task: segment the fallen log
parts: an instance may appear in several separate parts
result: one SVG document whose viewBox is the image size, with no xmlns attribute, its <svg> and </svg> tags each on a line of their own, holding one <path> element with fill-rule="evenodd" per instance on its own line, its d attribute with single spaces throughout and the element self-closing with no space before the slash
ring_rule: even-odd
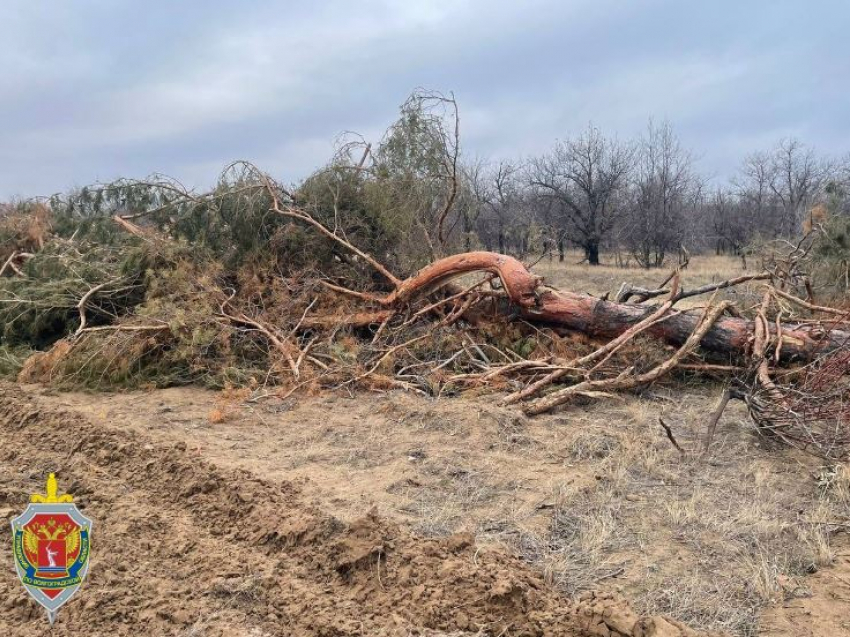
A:
<svg viewBox="0 0 850 637">
<path fill-rule="evenodd" d="M 584 392 L 601 391 L 618 391 L 649 384 L 663 376 L 679 364 L 698 344 L 728 305 L 728 301 L 713 307 L 709 307 L 700 317 L 696 328 L 675 354 L 666 361 L 648 372 L 638 375 L 622 374 L 616 378 L 600 380 L 586 380 L 575 385 L 560 389 L 546 396 L 535 401 L 526 407 L 524 411 L 530 415 L 534 415 L 546 412 L 557 406 L 565 403 Z"/>
<path fill-rule="evenodd" d="M 650 315 L 656 308 L 609 302 L 587 295 L 546 289 L 539 294 L 537 305 L 523 308 L 522 315 L 529 320 L 542 321 L 601 338 L 615 338 Z M 834 351 L 850 343 L 850 332 L 838 329 L 827 329 L 781 323 L 782 340 L 779 357 L 782 362 L 809 360 L 816 356 Z M 743 355 L 750 349 L 755 335 L 755 321 L 736 317 L 723 317 L 716 322 L 700 341 L 700 350 L 727 355 Z M 700 319 L 699 313 L 684 311 L 647 329 L 646 333 L 671 345 L 682 345 L 695 329 Z M 770 326 L 771 339 L 779 333 L 775 326 Z"/>
<path fill-rule="evenodd" d="M 457 277 L 476 272 L 488 272 L 498 276 L 510 301 L 517 307 L 521 317 L 536 323 L 544 323 L 584 333 L 593 337 L 608 339 L 617 337 L 645 319 L 659 308 L 651 305 L 636 305 L 612 302 L 584 294 L 552 289 L 541 285 L 542 279 L 528 271 L 520 261 L 512 257 L 496 253 L 479 251 L 454 255 L 435 261 L 404 281 L 389 296 L 373 298 L 383 306 L 399 306 L 419 296 L 430 293 Z M 771 339 L 781 334 L 780 362 L 806 360 L 833 351 L 850 343 L 850 331 L 806 325 L 782 323 L 770 326 Z M 724 317 L 717 320 L 698 343 L 701 350 L 731 356 L 744 355 L 750 350 L 756 333 L 756 321 L 735 317 Z M 671 345 L 679 346 L 685 343 L 701 321 L 700 311 L 682 311 L 648 328 L 645 333 Z"/>
</svg>

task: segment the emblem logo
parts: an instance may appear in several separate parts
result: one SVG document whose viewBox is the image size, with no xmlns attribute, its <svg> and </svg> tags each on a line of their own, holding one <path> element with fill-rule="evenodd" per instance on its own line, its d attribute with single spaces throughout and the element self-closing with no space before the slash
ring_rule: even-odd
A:
<svg viewBox="0 0 850 637">
<path fill-rule="evenodd" d="M 55 475 L 51 473 L 47 479 L 45 496 L 38 494 L 31 496 L 31 503 L 25 511 L 11 522 L 14 542 L 14 561 L 19 578 L 30 595 L 46 609 L 49 622 L 53 625 L 58 609 L 71 598 L 81 585 L 88 572 L 92 522 L 78 510 L 70 495 L 58 495 L 58 486 Z"/>
</svg>

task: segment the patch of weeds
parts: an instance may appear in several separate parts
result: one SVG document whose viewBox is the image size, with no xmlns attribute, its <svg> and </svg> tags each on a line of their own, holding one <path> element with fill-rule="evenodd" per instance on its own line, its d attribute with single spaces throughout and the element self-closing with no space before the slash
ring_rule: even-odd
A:
<svg viewBox="0 0 850 637">
<path fill-rule="evenodd" d="M 573 440 L 568 450 L 568 454 L 571 459 L 577 462 L 589 460 L 601 460 L 620 452 L 622 445 L 620 441 L 615 437 L 606 433 L 596 432 L 584 432 L 577 435 Z"/>
<path fill-rule="evenodd" d="M 719 574 L 710 579 L 694 574 L 684 574 L 680 576 L 666 578 L 634 600 L 635 608 L 643 614 L 661 614 L 674 617 L 695 629 L 720 630 L 742 637 L 756 637 L 758 629 L 758 616 L 762 601 L 758 594 L 749 587 L 745 581 Z"/>
</svg>

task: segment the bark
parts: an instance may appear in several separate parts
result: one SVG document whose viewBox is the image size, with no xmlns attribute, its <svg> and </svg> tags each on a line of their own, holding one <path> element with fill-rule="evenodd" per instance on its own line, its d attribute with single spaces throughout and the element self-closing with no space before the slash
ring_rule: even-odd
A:
<svg viewBox="0 0 850 637">
<path fill-rule="evenodd" d="M 396 305 L 405 303 L 419 296 L 433 292 L 453 279 L 472 272 L 488 272 L 498 275 L 512 302 L 523 307 L 535 305 L 536 290 L 543 278 L 530 274 L 519 260 L 509 256 L 490 252 L 476 251 L 450 256 L 433 262 L 402 282 L 387 298 L 377 299 L 382 305 Z"/>
<path fill-rule="evenodd" d="M 615 338 L 657 310 L 655 306 L 633 305 L 603 300 L 589 295 L 557 290 L 541 286 L 542 279 L 532 274 L 516 258 L 491 252 L 472 252 L 450 256 L 436 261 L 402 282 L 392 294 L 382 299 L 374 299 L 384 305 L 392 306 L 406 303 L 418 296 L 432 292 L 453 279 L 472 272 L 484 271 L 498 275 L 508 296 L 522 317 L 532 322 L 549 324 L 601 338 Z M 780 361 L 810 360 L 814 356 L 834 350 L 850 342 L 850 332 L 843 330 L 813 330 L 792 324 L 782 324 Z M 756 325 L 754 321 L 733 317 L 723 317 L 714 322 L 699 343 L 700 349 L 726 355 L 738 356 L 748 353 L 755 335 Z M 678 346 L 684 344 L 700 323 L 701 312 L 681 312 L 647 329 L 646 333 L 669 344 Z M 770 325 L 771 334 L 776 335 L 776 325 Z"/>
<path fill-rule="evenodd" d="M 527 318 L 538 322 L 543 321 L 601 338 L 614 338 L 652 312 L 654 308 L 610 302 L 590 296 L 552 290 L 545 290 L 539 294 L 539 301 L 536 306 L 523 309 L 523 315 Z M 819 354 L 830 352 L 850 342 L 850 332 L 836 329 L 832 330 L 812 331 L 793 324 L 782 324 L 782 345 L 780 355 L 781 361 L 808 360 Z M 707 351 L 728 355 L 742 355 L 749 349 L 755 335 L 755 322 L 737 317 L 723 317 L 716 322 L 700 342 L 700 348 Z M 669 344 L 682 345 L 699 323 L 699 315 L 692 312 L 684 312 L 648 329 L 647 333 Z M 771 335 L 775 337 L 776 329 L 771 325 Z"/>
</svg>

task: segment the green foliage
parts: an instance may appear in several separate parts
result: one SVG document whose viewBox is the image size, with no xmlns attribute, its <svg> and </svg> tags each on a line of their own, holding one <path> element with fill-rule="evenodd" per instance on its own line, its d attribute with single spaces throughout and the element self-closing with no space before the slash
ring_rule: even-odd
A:
<svg viewBox="0 0 850 637">
<path fill-rule="evenodd" d="M 34 351 L 24 346 L 12 347 L 4 345 L 0 345 L 0 378 L 12 380 L 16 378 L 26 360 Z"/>
<path fill-rule="evenodd" d="M 143 273 L 149 265 L 150 255 L 142 248 L 127 242 L 121 248 L 86 243 L 52 242 L 24 263 L 22 276 L 0 278 L 0 345 L 42 348 L 71 333 L 79 326 L 80 317 L 77 305 L 86 293 L 94 287 L 104 284 L 85 304 L 90 326 L 109 322 L 130 311 L 143 297 Z"/>
<path fill-rule="evenodd" d="M 259 251 L 267 250 L 271 238 L 285 222 L 283 218 L 270 212 L 271 198 L 260 175 L 252 168 L 238 163 L 222 172 L 215 190 L 204 195 L 195 195 L 176 182 L 157 176 L 144 181 L 122 180 L 107 184 L 83 188 L 51 199 L 50 204 L 54 217 L 54 230 L 58 236 L 88 240 L 103 245 L 123 243 L 127 233 L 112 221 L 113 215 L 120 215 L 180 242 L 215 256 L 226 263 L 235 265 Z"/>
<path fill-rule="evenodd" d="M 393 253 L 400 266 L 408 270 L 414 270 L 433 258 L 439 244 L 437 228 L 440 217 L 447 205 L 456 204 L 462 176 L 458 169 L 457 113 L 455 101 L 438 94 L 417 91 L 402 105 L 399 119 L 389 130 L 373 155 L 374 162 L 364 194 L 366 208 L 373 211 L 372 215 L 381 219 L 383 227 L 392 228 L 394 234 Z"/>
<path fill-rule="evenodd" d="M 401 267 L 396 252 L 403 230 L 386 211 L 371 200 L 370 195 L 373 190 L 373 185 L 363 172 L 341 162 L 335 162 L 307 177 L 296 193 L 299 203 L 318 221 L 327 227 L 341 229 L 347 240 L 369 253 L 379 255 L 392 270 Z M 349 254 L 339 251 L 339 246 L 320 236 L 312 229 L 289 224 L 283 232 L 278 233 L 274 246 L 280 256 L 285 256 L 296 268 L 321 265 L 323 269 L 331 268 L 328 274 L 340 276 L 345 274 L 335 265 L 342 261 L 350 267 L 354 265 Z M 354 273 L 361 279 L 374 276 L 370 268 L 356 267 Z"/>
<path fill-rule="evenodd" d="M 836 299 L 846 301 L 846 296 L 850 289 L 850 217 L 843 215 L 836 215 L 828 219 L 817 237 L 813 246 L 811 257 L 811 270 L 816 273 L 816 281 L 818 285 L 826 289 L 827 293 Z"/>
<path fill-rule="evenodd" d="M 274 210 L 275 205 L 297 207 L 346 241 L 371 254 L 401 277 L 450 248 L 437 243 L 436 226 L 445 211 L 452 212 L 451 223 L 461 219 L 452 206 L 472 199 L 459 181 L 455 101 L 420 91 L 403 105 L 400 117 L 366 162 L 341 155 L 290 192 L 247 163 L 229 165 L 211 191 L 200 195 L 163 176 L 93 185 L 51 198 L 47 204 L 25 203 L 0 209 L 0 256 L 25 251 L 34 255 L 19 262 L 23 274 L 9 273 L 0 280 L 0 373 L 15 374 L 21 369 L 23 353 L 40 350 L 23 365 L 20 377 L 50 382 L 61 387 L 115 388 L 198 383 L 217 387 L 293 376 L 283 348 L 249 321 L 258 320 L 286 337 L 310 304 L 314 313 L 345 314 L 347 300 L 316 303 L 320 286 L 312 281 L 329 278 L 350 288 L 386 290 L 387 281 L 362 259 L 307 223 Z M 357 348 L 334 349 L 330 342 L 324 355 L 340 360 L 355 374 L 363 363 Z M 83 298 L 87 330 L 78 332 L 81 323 L 80 304 Z M 467 219 L 456 236 L 472 231 Z M 312 333 L 298 335 L 309 341 Z"/>
<path fill-rule="evenodd" d="M 439 219 L 448 206 L 445 235 L 456 226 L 460 229 L 451 238 L 460 246 L 463 242 L 463 233 L 472 231 L 469 216 L 464 217 L 465 207 L 474 207 L 476 203 L 463 183 L 464 177 L 458 166 L 459 149 L 456 135 L 456 107 L 453 100 L 437 94 L 418 92 L 402 105 L 399 119 L 388 130 L 381 142 L 366 156 L 362 155 L 363 145 L 345 146 L 333 162 L 312 175 L 298 188 L 296 199 L 311 215 L 327 227 L 340 229 L 348 240 L 377 257 L 392 270 L 399 274 L 411 273 L 433 259 L 435 255 L 451 249 L 440 242 L 437 230 Z M 323 267 L 333 263 L 329 256 L 353 263 L 349 257 L 308 230 L 309 240 L 287 228 L 288 247 L 295 248 L 288 254 L 302 264 L 303 248 L 309 245 L 310 253 L 321 258 Z M 370 270 L 354 268 L 357 277 L 372 276 Z"/>
<path fill-rule="evenodd" d="M 200 384 L 217 385 L 218 364 L 224 362 L 231 350 L 230 333 L 226 326 L 215 320 L 223 294 L 215 283 L 221 270 L 213 263 L 197 264 L 178 254 L 176 259 L 161 262 L 144 273 L 144 295 L 134 310 L 119 326 L 127 328 L 163 325 L 168 329 L 135 331 L 131 329 L 100 332 L 86 334 L 63 350 L 46 372 L 53 384 L 62 387 L 83 387 L 96 389 L 149 386 L 166 386 L 196 382 Z"/>
</svg>

